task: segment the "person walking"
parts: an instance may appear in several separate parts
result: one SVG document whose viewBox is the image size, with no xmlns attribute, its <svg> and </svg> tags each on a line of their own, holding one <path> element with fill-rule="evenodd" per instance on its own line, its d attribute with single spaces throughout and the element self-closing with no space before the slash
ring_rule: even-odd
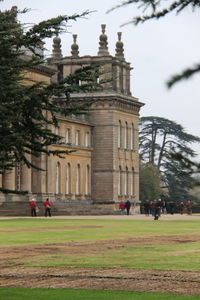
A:
<svg viewBox="0 0 200 300">
<path fill-rule="evenodd" d="M 161 214 L 161 211 L 162 203 L 160 199 L 159 200 L 155 202 L 155 207 L 154 220 L 158 220 Z"/>
<path fill-rule="evenodd" d="M 129 200 L 127 200 L 125 204 L 125 208 L 126 208 L 127 215 L 129 215 L 130 211 L 131 204 Z"/>
<path fill-rule="evenodd" d="M 125 206 L 125 205 L 124 201 L 120 201 L 119 206 L 120 212 L 122 216 L 124 214 Z"/>
<path fill-rule="evenodd" d="M 51 204 L 48 198 L 47 198 L 45 202 L 44 202 L 45 216 L 46 218 L 47 216 L 48 214 L 50 218 L 51 216 Z"/>
<path fill-rule="evenodd" d="M 167 212 L 167 206 L 166 201 L 163 200 L 162 203 L 162 214 L 166 214 Z"/>
<path fill-rule="evenodd" d="M 183 214 L 184 210 L 184 203 L 182 201 L 179 206 L 179 211 L 181 215 Z"/>
<path fill-rule="evenodd" d="M 156 205 L 156 201 L 154 200 L 150 202 L 150 208 L 152 217 L 153 216 L 155 216 Z"/>
<path fill-rule="evenodd" d="M 192 214 L 191 201 L 189 200 L 187 200 L 185 204 L 187 211 L 188 216 L 189 215 Z"/>
<path fill-rule="evenodd" d="M 168 207 L 168 211 L 172 216 L 174 213 L 174 202 L 170 201 Z"/>
<path fill-rule="evenodd" d="M 145 201 L 144 204 L 144 212 L 146 216 L 149 216 L 150 210 L 150 202 L 149 201 Z"/>
<path fill-rule="evenodd" d="M 36 210 L 37 208 L 36 199 L 34 198 L 33 197 L 30 201 L 29 205 L 31 210 L 31 215 L 32 217 L 37 216 Z"/>
</svg>

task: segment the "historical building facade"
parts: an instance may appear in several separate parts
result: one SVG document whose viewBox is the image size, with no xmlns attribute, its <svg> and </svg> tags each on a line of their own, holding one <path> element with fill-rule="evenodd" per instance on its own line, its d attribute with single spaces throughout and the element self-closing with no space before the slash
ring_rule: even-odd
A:
<svg viewBox="0 0 200 300">
<path fill-rule="evenodd" d="M 130 94 L 130 63 L 125 62 L 123 44 L 121 40 L 121 33 L 118 33 L 115 56 L 109 55 L 107 37 L 105 33 L 105 25 L 102 25 L 102 32 L 99 39 L 99 48 L 97 56 L 79 56 L 79 48 L 76 41 L 77 36 L 73 34 L 73 43 L 71 47 L 71 56 L 62 57 L 61 42 L 59 37 L 54 38 L 51 64 L 49 66 L 28 70 L 30 76 L 35 79 L 44 81 L 57 80 L 58 75 L 67 76 L 82 67 L 97 63 L 102 64 L 103 72 L 100 79 L 105 79 L 102 91 L 98 92 L 71 94 L 72 100 L 80 102 L 93 101 L 88 113 L 81 115 L 73 115 L 69 117 L 59 117 L 59 128 L 51 128 L 64 138 L 61 145 L 52 145 L 52 149 L 74 150 L 62 159 L 55 156 L 49 157 L 43 155 L 39 158 L 32 157 L 33 162 L 46 171 L 40 171 L 33 169 L 29 169 L 25 166 L 20 166 L 14 170 L 3 175 L 0 182 L 4 188 L 30 191 L 27 196 L 11 195 L 0 194 L 1 208 L 14 201 L 18 203 L 26 203 L 30 198 L 35 197 L 42 203 L 47 196 L 51 199 L 56 214 L 65 213 L 113 213 L 118 207 L 118 203 L 122 200 L 130 200 L 133 204 L 131 208 L 137 212 L 139 200 L 139 166 L 138 143 L 138 126 L 139 110 L 143 104 Z"/>
</svg>

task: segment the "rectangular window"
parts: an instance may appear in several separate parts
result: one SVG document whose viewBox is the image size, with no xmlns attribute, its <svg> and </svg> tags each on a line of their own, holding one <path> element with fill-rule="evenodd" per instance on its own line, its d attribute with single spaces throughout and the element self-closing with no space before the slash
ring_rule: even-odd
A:
<svg viewBox="0 0 200 300">
<path fill-rule="evenodd" d="M 21 187 L 21 167 L 18 165 L 16 168 L 16 190 L 18 190 L 19 191 Z"/>
<path fill-rule="evenodd" d="M 76 145 L 80 145 L 80 130 L 76 130 L 75 143 Z"/>
<path fill-rule="evenodd" d="M 66 144 L 69 143 L 70 143 L 70 128 L 67 128 L 66 131 L 65 140 Z"/>
<path fill-rule="evenodd" d="M 131 130 L 131 139 L 130 137 L 131 146 L 130 144 L 131 150 L 134 150 L 134 126 L 132 123 Z"/>
<path fill-rule="evenodd" d="M 55 127 L 55 134 L 58 135 L 59 135 L 59 127 Z"/>
<path fill-rule="evenodd" d="M 86 132 L 85 139 L 85 146 L 88 147 L 90 146 L 90 133 L 88 132 Z"/>
</svg>

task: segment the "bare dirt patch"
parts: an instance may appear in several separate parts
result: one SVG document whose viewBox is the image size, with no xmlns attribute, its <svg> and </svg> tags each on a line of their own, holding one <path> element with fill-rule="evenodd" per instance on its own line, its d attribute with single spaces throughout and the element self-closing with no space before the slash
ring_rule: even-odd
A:
<svg viewBox="0 0 200 300">
<path fill-rule="evenodd" d="M 162 245 L 167 244 L 167 245 L 187 243 L 200 241 L 200 235 L 174 235 L 152 236 L 128 239 L 112 240 L 107 241 L 83 242 L 54 243 L 50 244 L 13 247 L 0 247 L 0 287 L 41 287 L 64 288 L 112 289 L 123 290 L 133 290 L 176 293 L 181 294 L 200 294 L 200 272 L 178 271 L 169 271 L 149 270 L 122 268 L 98 268 L 76 267 L 30 267 L 20 266 L 24 261 L 28 261 L 30 257 L 36 258 L 43 255 L 75 254 L 84 255 L 99 254 L 106 251 L 111 251 L 130 246 Z"/>
<path fill-rule="evenodd" d="M 28 228 L 18 229 L 12 229 L 0 230 L 0 233 L 4 233 L 25 232 L 30 232 L 47 231 L 58 231 L 63 229 L 65 230 L 82 229 L 92 229 L 101 228 L 104 226 L 100 226 L 87 225 L 83 226 L 65 226 L 47 227 Z"/>
<path fill-rule="evenodd" d="M 12 265 L 14 263 L 19 263 L 26 261 L 31 257 L 35 257 L 43 255 L 62 254 L 74 254 L 82 255 L 99 254 L 106 251 L 111 251 L 123 248 L 134 246 L 167 245 L 174 245 L 178 244 L 196 242 L 200 242 L 200 233 L 195 235 L 163 235 L 133 238 L 126 239 L 106 240 L 99 241 L 79 242 L 55 243 L 44 244 L 38 245 L 6 247 L 1 247 L 0 250 L 0 266 Z"/>
<path fill-rule="evenodd" d="M 75 288 L 120 290 L 162 292 L 182 294 L 200 294 L 200 276 L 199 272 L 167 271 L 144 270 L 121 268 L 88 268 L 66 267 L 13 267 L 7 268 L 5 267 L 0 269 L 0 287 L 26 287 L 31 288 L 35 287 L 56 288 Z"/>
</svg>

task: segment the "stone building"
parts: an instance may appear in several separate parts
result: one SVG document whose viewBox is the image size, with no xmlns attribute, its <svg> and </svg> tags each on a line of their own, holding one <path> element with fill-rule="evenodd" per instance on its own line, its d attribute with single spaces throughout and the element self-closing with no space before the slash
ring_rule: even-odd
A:
<svg viewBox="0 0 200 300">
<path fill-rule="evenodd" d="M 92 100 L 91 108 L 87 114 L 64 117 L 59 116 L 59 128 L 51 128 L 63 137 L 63 143 L 59 145 L 52 145 L 52 149 L 75 150 L 63 158 L 59 158 L 55 156 L 49 157 L 43 155 L 39 158 L 32 158 L 32 162 L 46 170 L 40 171 L 21 166 L 10 172 L 3 175 L 0 183 L 4 188 L 22 190 L 28 190 L 29 194 L 25 196 L 20 196 L 12 194 L 0 195 L 1 206 L 0 211 L 6 211 L 13 201 L 17 202 L 22 215 L 24 205 L 30 198 L 36 197 L 41 206 L 45 198 L 49 197 L 53 204 L 54 214 L 95 214 L 114 213 L 118 208 L 118 203 L 122 200 L 129 200 L 133 203 L 132 210 L 138 211 L 139 195 L 139 166 L 138 143 L 138 126 L 139 110 L 143 104 L 131 95 L 130 86 L 130 63 L 125 62 L 123 44 L 121 40 L 121 33 L 118 33 L 118 40 L 116 44 L 116 52 L 114 57 L 109 53 L 107 37 L 105 33 L 105 25 L 102 25 L 102 32 L 99 38 L 99 48 L 97 56 L 79 56 L 79 47 L 77 43 L 77 36 L 73 34 L 73 43 L 71 47 L 71 56 L 63 57 L 61 49 L 61 41 L 59 37 L 54 38 L 51 62 L 49 66 L 42 66 L 28 71 L 31 78 L 48 82 L 70 74 L 82 67 L 97 63 L 102 64 L 103 73 L 100 79 L 105 79 L 102 91 L 98 92 L 71 94 L 73 101 L 83 102 Z"/>
</svg>

